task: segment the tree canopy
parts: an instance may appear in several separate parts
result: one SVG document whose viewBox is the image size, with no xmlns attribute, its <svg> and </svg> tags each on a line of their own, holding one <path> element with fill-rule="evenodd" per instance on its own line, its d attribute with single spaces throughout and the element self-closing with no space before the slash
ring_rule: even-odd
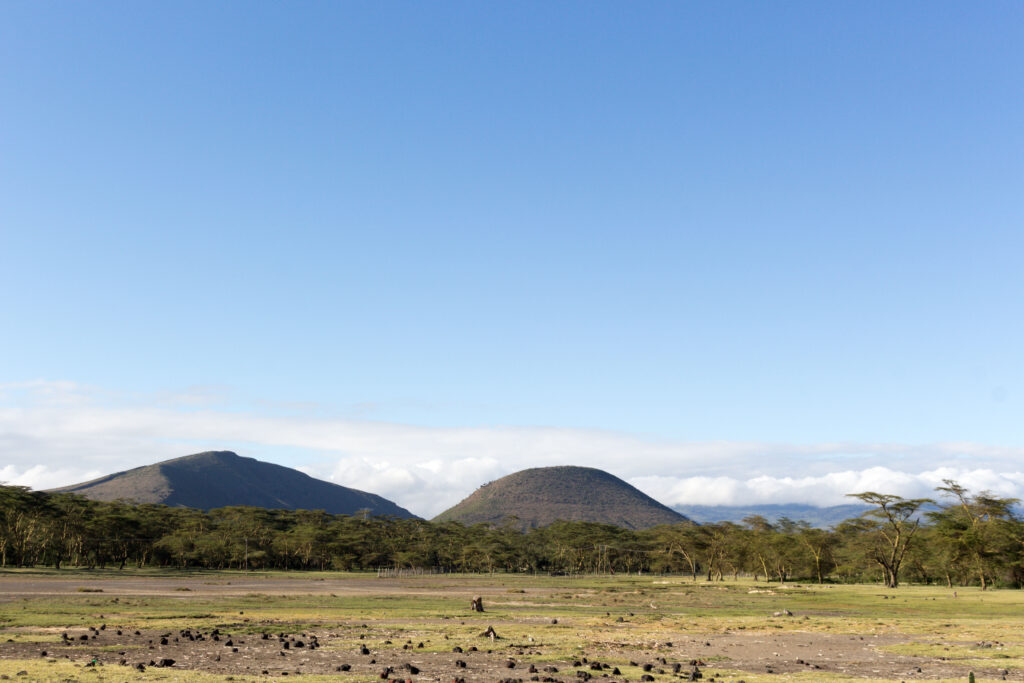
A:
<svg viewBox="0 0 1024 683">
<path fill-rule="evenodd" d="M 650 572 L 674 573 L 710 581 L 749 575 L 768 582 L 792 581 L 879 582 L 894 588 L 904 581 L 1021 587 L 1024 583 L 1024 523 L 1014 515 L 1015 499 L 998 497 L 988 492 L 972 493 L 952 480 L 939 487 L 940 502 L 864 491 L 853 496 L 873 506 L 861 516 L 829 529 L 814 528 L 803 522 L 748 517 L 742 523 L 668 524 L 639 531 L 590 522 L 559 522 L 522 532 L 514 522 L 475 525 L 363 515 L 333 515 L 320 511 L 227 507 L 208 511 L 159 505 L 92 501 L 72 494 L 35 492 L 23 487 L 0 486 L 0 562 L 1 566 L 104 567 L 147 566 L 222 569 L 364 570 L 412 568 L 451 572 L 621 573 Z"/>
</svg>

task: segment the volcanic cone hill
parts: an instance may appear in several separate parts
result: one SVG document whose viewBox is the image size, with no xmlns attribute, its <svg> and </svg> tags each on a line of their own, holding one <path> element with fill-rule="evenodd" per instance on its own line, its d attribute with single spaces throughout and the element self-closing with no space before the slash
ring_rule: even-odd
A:
<svg viewBox="0 0 1024 683">
<path fill-rule="evenodd" d="M 229 451 L 210 451 L 174 459 L 105 476 L 95 480 L 54 490 L 78 494 L 98 501 L 130 500 L 139 503 L 152 503 L 195 508 L 206 510 L 226 506 L 248 506 L 275 509 L 323 510 L 332 514 L 351 514 L 368 509 L 371 515 L 415 518 L 411 512 L 380 496 L 316 479 L 294 469 L 241 456 Z"/>
<path fill-rule="evenodd" d="M 509 523 L 521 529 L 545 526 L 559 520 L 596 522 L 634 529 L 689 521 L 686 517 L 663 505 L 617 477 L 598 469 L 573 466 L 558 466 L 523 470 L 484 485 L 455 506 L 437 516 L 433 521 L 457 521 L 469 525 L 479 523 Z"/>
</svg>

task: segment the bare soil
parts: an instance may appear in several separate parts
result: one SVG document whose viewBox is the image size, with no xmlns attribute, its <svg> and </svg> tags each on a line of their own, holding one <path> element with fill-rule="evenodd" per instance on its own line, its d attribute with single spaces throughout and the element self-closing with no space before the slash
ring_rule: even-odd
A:
<svg viewBox="0 0 1024 683">
<path fill-rule="evenodd" d="M 459 636 L 439 643 L 437 630 L 416 632 L 425 621 L 413 619 L 403 631 L 350 620 L 312 631 L 278 631 L 276 626 L 250 613 L 249 630 L 265 625 L 273 634 L 219 632 L 200 627 L 175 630 L 136 630 L 102 619 L 82 627 L 51 629 L 53 642 L 0 642 L 0 658 L 65 660 L 102 667 L 150 668 L 164 663 L 177 669 L 258 677 L 277 677 L 304 674 L 356 675 L 414 681 L 524 681 L 639 680 L 644 674 L 656 680 L 689 680 L 696 668 L 706 682 L 726 671 L 765 675 L 802 672 L 907 681 L 961 677 L 966 680 L 970 670 L 980 677 L 1022 681 L 1024 671 L 968 667 L 940 657 L 895 655 L 881 650 L 883 646 L 935 639 L 907 634 L 854 635 L 796 631 L 750 630 L 706 634 L 680 633 L 671 640 L 639 646 L 634 643 L 589 643 L 585 629 L 578 631 L 582 653 L 573 659 L 546 654 L 542 628 L 535 642 L 519 643 L 500 637 L 504 627 L 520 622 L 492 621 L 499 638 Z M 386 593 L 399 595 L 436 594 L 438 590 L 404 581 L 389 581 L 384 589 L 377 579 L 348 577 L 320 582 L 285 578 L 219 581 L 160 578 L 129 578 L 97 582 L 105 596 L 164 595 L 181 597 L 182 585 L 199 596 L 263 593 Z M 66 579 L 5 576 L 0 581 L 0 601 L 77 593 L 83 582 L 81 575 Z M 739 680 L 732 673 L 721 680 Z"/>
</svg>

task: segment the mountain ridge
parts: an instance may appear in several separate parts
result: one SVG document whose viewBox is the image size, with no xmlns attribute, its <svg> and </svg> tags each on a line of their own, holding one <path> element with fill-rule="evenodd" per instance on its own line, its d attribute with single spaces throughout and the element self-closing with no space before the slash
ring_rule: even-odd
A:
<svg viewBox="0 0 1024 683">
<path fill-rule="evenodd" d="M 417 518 L 414 514 L 381 496 L 317 479 L 294 469 L 241 456 L 231 451 L 206 451 L 102 476 L 93 480 L 51 490 L 55 492 L 73 493 L 95 500 L 110 501 L 123 499 L 141 503 L 152 503 L 207 510 L 226 506 L 247 506 L 271 509 L 320 509 L 332 514 L 352 514 L 368 508 L 376 517 L 385 515 L 403 518 Z"/>
<path fill-rule="evenodd" d="M 742 523 L 744 518 L 752 516 L 760 516 L 774 524 L 782 518 L 787 518 L 795 522 L 804 521 L 813 527 L 828 528 L 848 519 L 855 518 L 872 507 L 860 504 L 849 504 L 830 506 L 816 506 L 808 504 L 789 503 L 783 504 L 733 505 L 674 505 L 673 509 L 699 523 L 733 522 L 738 524 Z"/>
</svg>

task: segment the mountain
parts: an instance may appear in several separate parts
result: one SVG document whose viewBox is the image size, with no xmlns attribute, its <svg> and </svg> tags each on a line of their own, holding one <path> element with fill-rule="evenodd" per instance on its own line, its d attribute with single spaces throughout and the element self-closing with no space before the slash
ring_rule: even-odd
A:
<svg viewBox="0 0 1024 683">
<path fill-rule="evenodd" d="M 826 507 L 820 507 L 804 504 L 766 504 L 764 505 L 727 506 L 678 505 L 673 508 L 698 523 L 720 522 L 725 521 L 740 523 L 748 516 L 761 516 L 773 523 L 784 517 L 794 521 L 805 521 L 813 527 L 826 528 L 836 525 L 845 520 L 857 517 L 870 507 L 858 504 L 851 504 Z"/>
<path fill-rule="evenodd" d="M 458 521 L 465 524 L 510 522 L 513 526 L 522 529 L 545 526 L 558 520 L 598 522 L 633 529 L 639 529 L 664 524 L 687 522 L 687 518 L 656 501 L 619 478 L 599 469 L 571 466 L 558 466 L 523 470 L 484 485 L 458 504 L 437 516 L 433 521 Z"/>
<path fill-rule="evenodd" d="M 367 508 L 372 515 L 414 518 L 413 514 L 380 496 L 316 479 L 294 469 L 241 456 L 229 451 L 210 451 L 182 457 L 109 475 L 91 481 L 53 490 L 57 492 L 75 493 L 94 500 L 111 501 L 120 499 L 202 509 L 206 510 L 226 506 L 247 506 L 277 509 L 323 510 L 332 514 L 352 514 Z"/>
</svg>

